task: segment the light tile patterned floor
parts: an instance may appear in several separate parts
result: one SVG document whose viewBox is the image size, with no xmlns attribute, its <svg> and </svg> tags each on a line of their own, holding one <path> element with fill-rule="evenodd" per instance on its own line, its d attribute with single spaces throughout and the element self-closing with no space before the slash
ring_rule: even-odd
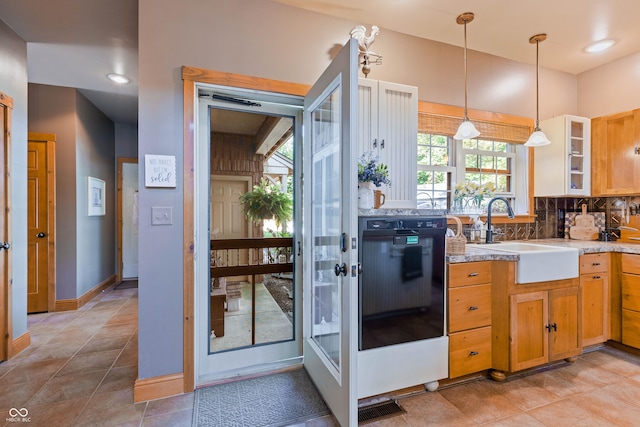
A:
<svg viewBox="0 0 640 427">
<path fill-rule="evenodd" d="M 50 313 L 27 316 L 33 344 L 18 356 L 0 365 L 0 419 L 6 426 L 27 425 L 7 421 L 9 408 L 28 408 L 31 426 L 191 426 L 194 393 L 148 402 L 133 404 L 133 386 L 137 373 L 137 289 L 108 290 L 78 310 L 71 312 Z M 367 424 L 371 426 L 416 427 L 433 426 L 640 426 L 640 357 L 608 347 L 580 356 L 574 364 L 563 364 L 532 374 L 511 376 L 504 384 L 483 379 L 401 399 L 399 404 L 407 410 L 406 414 Z M 298 425 L 308 427 L 338 426 L 330 415 Z"/>
</svg>

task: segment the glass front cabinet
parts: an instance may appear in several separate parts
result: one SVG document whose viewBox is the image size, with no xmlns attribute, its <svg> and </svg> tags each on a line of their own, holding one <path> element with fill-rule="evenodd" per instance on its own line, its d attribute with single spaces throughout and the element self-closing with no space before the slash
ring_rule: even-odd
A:
<svg viewBox="0 0 640 427">
<path fill-rule="evenodd" d="M 591 122 L 589 118 L 567 115 L 563 115 L 540 122 L 540 128 L 547 136 L 551 144 L 533 149 L 534 155 L 534 195 L 540 197 L 567 196 L 591 196 Z"/>
</svg>

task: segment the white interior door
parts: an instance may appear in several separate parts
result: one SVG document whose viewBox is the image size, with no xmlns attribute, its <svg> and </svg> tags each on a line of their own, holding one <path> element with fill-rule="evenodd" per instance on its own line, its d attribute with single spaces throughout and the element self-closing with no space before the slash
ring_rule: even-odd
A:
<svg viewBox="0 0 640 427">
<path fill-rule="evenodd" d="M 139 236 L 138 227 L 138 163 L 122 163 L 122 224 L 122 279 L 138 278 L 138 240 Z"/>
<path fill-rule="evenodd" d="M 304 229 L 310 238 L 305 238 L 304 287 L 304 327 L 303 350 L 305 367 L 338 421 L 344 426 L 357 425 L 357 261 L 356 161 L 357 153 L 357 42 L 350 40 L 312 88 L 305 99 L 304 126 Z"/>
</svg>

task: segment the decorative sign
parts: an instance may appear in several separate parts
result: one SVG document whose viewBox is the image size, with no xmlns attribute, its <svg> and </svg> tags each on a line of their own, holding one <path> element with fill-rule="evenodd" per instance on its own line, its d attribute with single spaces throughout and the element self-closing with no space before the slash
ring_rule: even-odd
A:
<svg viewBox="0 0 640 427">
<path fill-rule="evenodd" d="M 176 160 L 175 156 L 163 155 L 155 155 L 147 154 L 145 157 L 145 187 L 176 187 Z"/>
</svg>

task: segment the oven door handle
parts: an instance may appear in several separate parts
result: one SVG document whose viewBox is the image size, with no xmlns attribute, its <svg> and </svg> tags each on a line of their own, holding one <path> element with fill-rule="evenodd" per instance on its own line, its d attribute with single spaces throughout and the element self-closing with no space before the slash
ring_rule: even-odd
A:
<svg viewBox="0 0 640 427">
<path fill-rule="evenodd" d="M 418 231 L 410 229 L 403 229 L 399 230 L 396 230 L 396 234 L 401 235 L 417 235 L 419 234 Z"/>
</svg>

